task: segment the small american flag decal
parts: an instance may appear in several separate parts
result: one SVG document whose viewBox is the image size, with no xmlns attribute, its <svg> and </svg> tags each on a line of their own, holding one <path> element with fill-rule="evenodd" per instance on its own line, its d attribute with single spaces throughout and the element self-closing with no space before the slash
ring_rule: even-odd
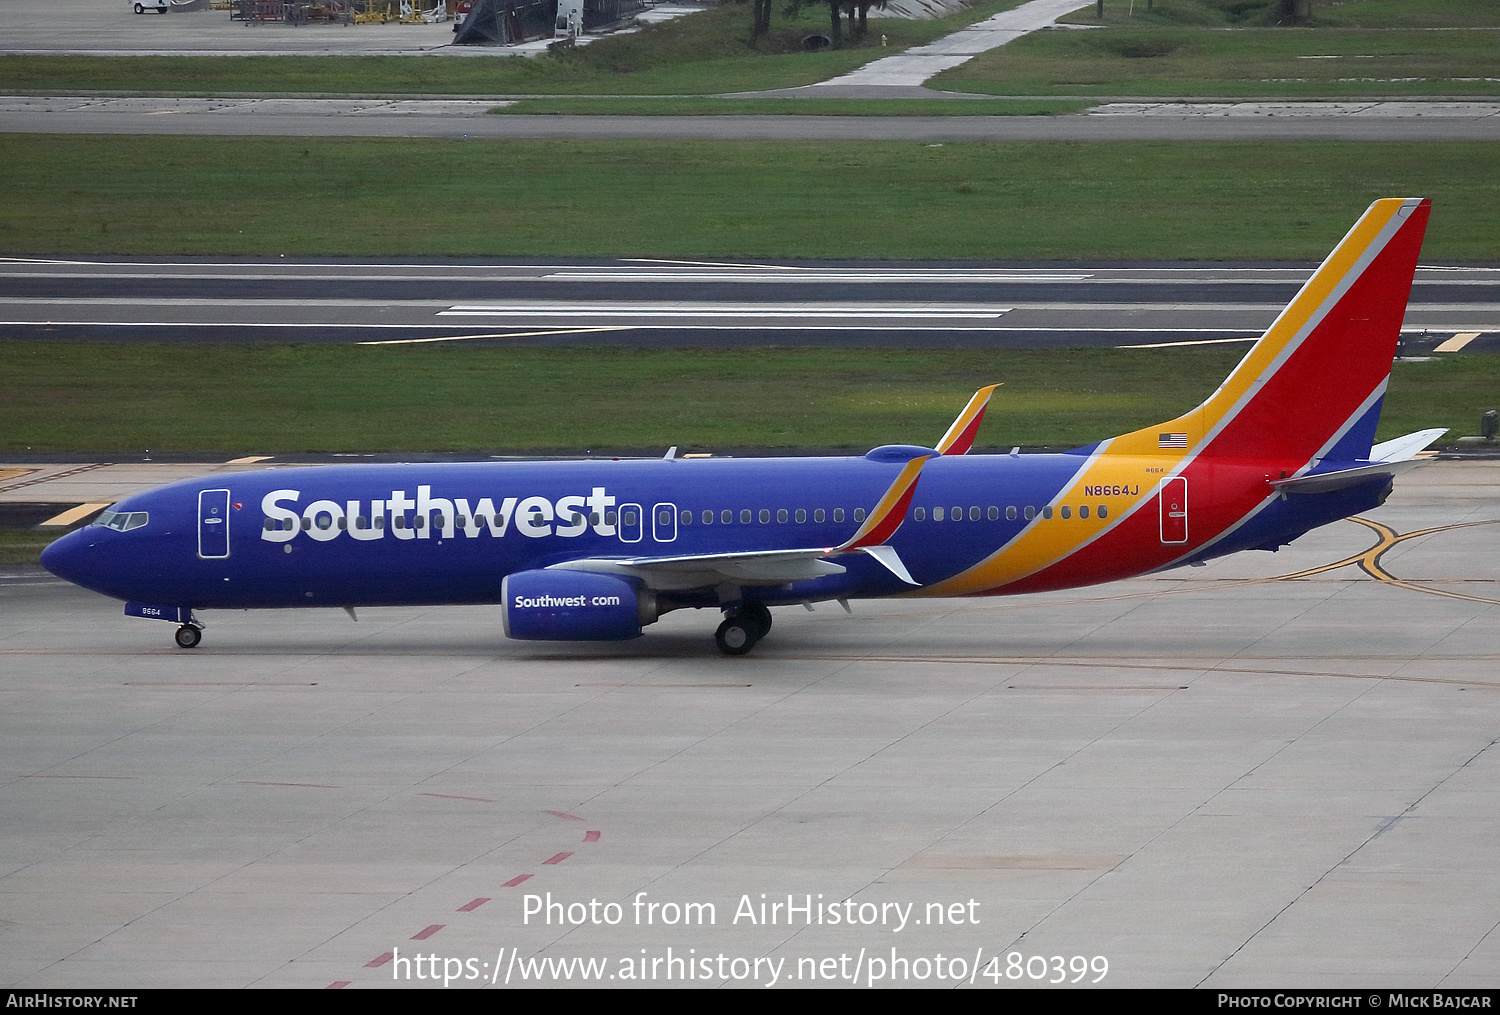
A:
<svg viewBox="0 0 1500 1015">
<path fill-rule="evenodd" d="M 1187 449 L 1187 435 L 1184 433 L 1159 433 L 1158 446 L 1162 449 Z"/>
</svg>

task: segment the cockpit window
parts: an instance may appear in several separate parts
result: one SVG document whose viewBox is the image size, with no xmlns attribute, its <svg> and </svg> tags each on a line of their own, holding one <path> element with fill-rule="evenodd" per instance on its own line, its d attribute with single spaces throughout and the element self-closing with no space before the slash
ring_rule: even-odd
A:
<svg viewBox="0 0 1500 1015">
<path fill-rule="evenodd" d="M 95 519 L 95 524 L 121 531 L 127 531 L 145 526 L 149 520 L 148 512 L 141 511 L 133 512 L 122 512 L 106 509 Z"/>
</svg>

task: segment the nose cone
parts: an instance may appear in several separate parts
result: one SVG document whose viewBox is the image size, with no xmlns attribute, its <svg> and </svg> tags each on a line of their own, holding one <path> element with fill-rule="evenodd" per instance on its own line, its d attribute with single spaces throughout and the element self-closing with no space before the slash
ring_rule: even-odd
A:
<svg viewBox="0 0 1500 1015">
<path fill-rule="evenodd" d="M 51 573 L 73 583 L 89 587 L 86 561 L 89 556 L 89 541 L 81 529 L 66 534 L 46 547 L 41 554 L 41 563 Z"/>
</svg>

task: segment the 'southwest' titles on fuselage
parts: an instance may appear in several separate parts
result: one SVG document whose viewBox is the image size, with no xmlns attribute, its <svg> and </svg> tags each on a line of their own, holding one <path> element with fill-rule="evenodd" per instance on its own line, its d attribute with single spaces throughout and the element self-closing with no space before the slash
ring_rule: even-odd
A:
<svg viewBox="0 0 1500 1015">
<path fill-rule="evenodd" d="M 321 499 L 299 507 L 303 491 L 287 488 L 266 493 L 260 504 L 265 520 L 261 538 L 270 542 L 288 542 L 300 532 L 319 542 L 334 539 L 346 532 L 356 540 L 377 540 L 388 534 L 399 539 L 455 538 L 456 534 L 475 539 L 482 534 L 501 539 L 512 529 L 519 535 L 535 539 L 548 536 L 577 537 L 590 530 L 605 538 L 616 534 L 614 499 L 601 487 L 594 487 L 588 496 L 564 496 L 555 501 L 543 496 L 515 497 L 490 497 L 458 498 L 433 497 L 431 485 L 418 485 L 414 497 L 408 497 L 403 489 L 392 490 L 387 498 L 338 501 Z"/>
</svg>

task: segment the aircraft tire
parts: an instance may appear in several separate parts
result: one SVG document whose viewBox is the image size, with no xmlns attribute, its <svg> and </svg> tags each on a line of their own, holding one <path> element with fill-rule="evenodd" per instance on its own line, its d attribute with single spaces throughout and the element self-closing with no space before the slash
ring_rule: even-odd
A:
<svg viewBox="0 0 1500 1015">
<path fill-rule="evenodd" d="M 768 607 L 758 602 L 745 602 L 737 612 L 742 619 L 754 625 L 757 630 L 756 640 L 765 637 L 769 632 L 772 626 L 772 614 Z"/>
<path fill-rule="evenodd" d="M 756 632 L 759 627 L 736 614 L 730 614 L 721 624 L 715 633 L 715 641 L 722 653 L 729 655 L 742 655 L 748 653 L 758 640 Z"/>
<path fill-rule="evenodd" d="M 180 648 L 189 649 L 197 647 L 201 640 L 201 630 L 193 625 L 185 624 L 177 629 L 175 636 L 176 643 Z"/>
</svg>

